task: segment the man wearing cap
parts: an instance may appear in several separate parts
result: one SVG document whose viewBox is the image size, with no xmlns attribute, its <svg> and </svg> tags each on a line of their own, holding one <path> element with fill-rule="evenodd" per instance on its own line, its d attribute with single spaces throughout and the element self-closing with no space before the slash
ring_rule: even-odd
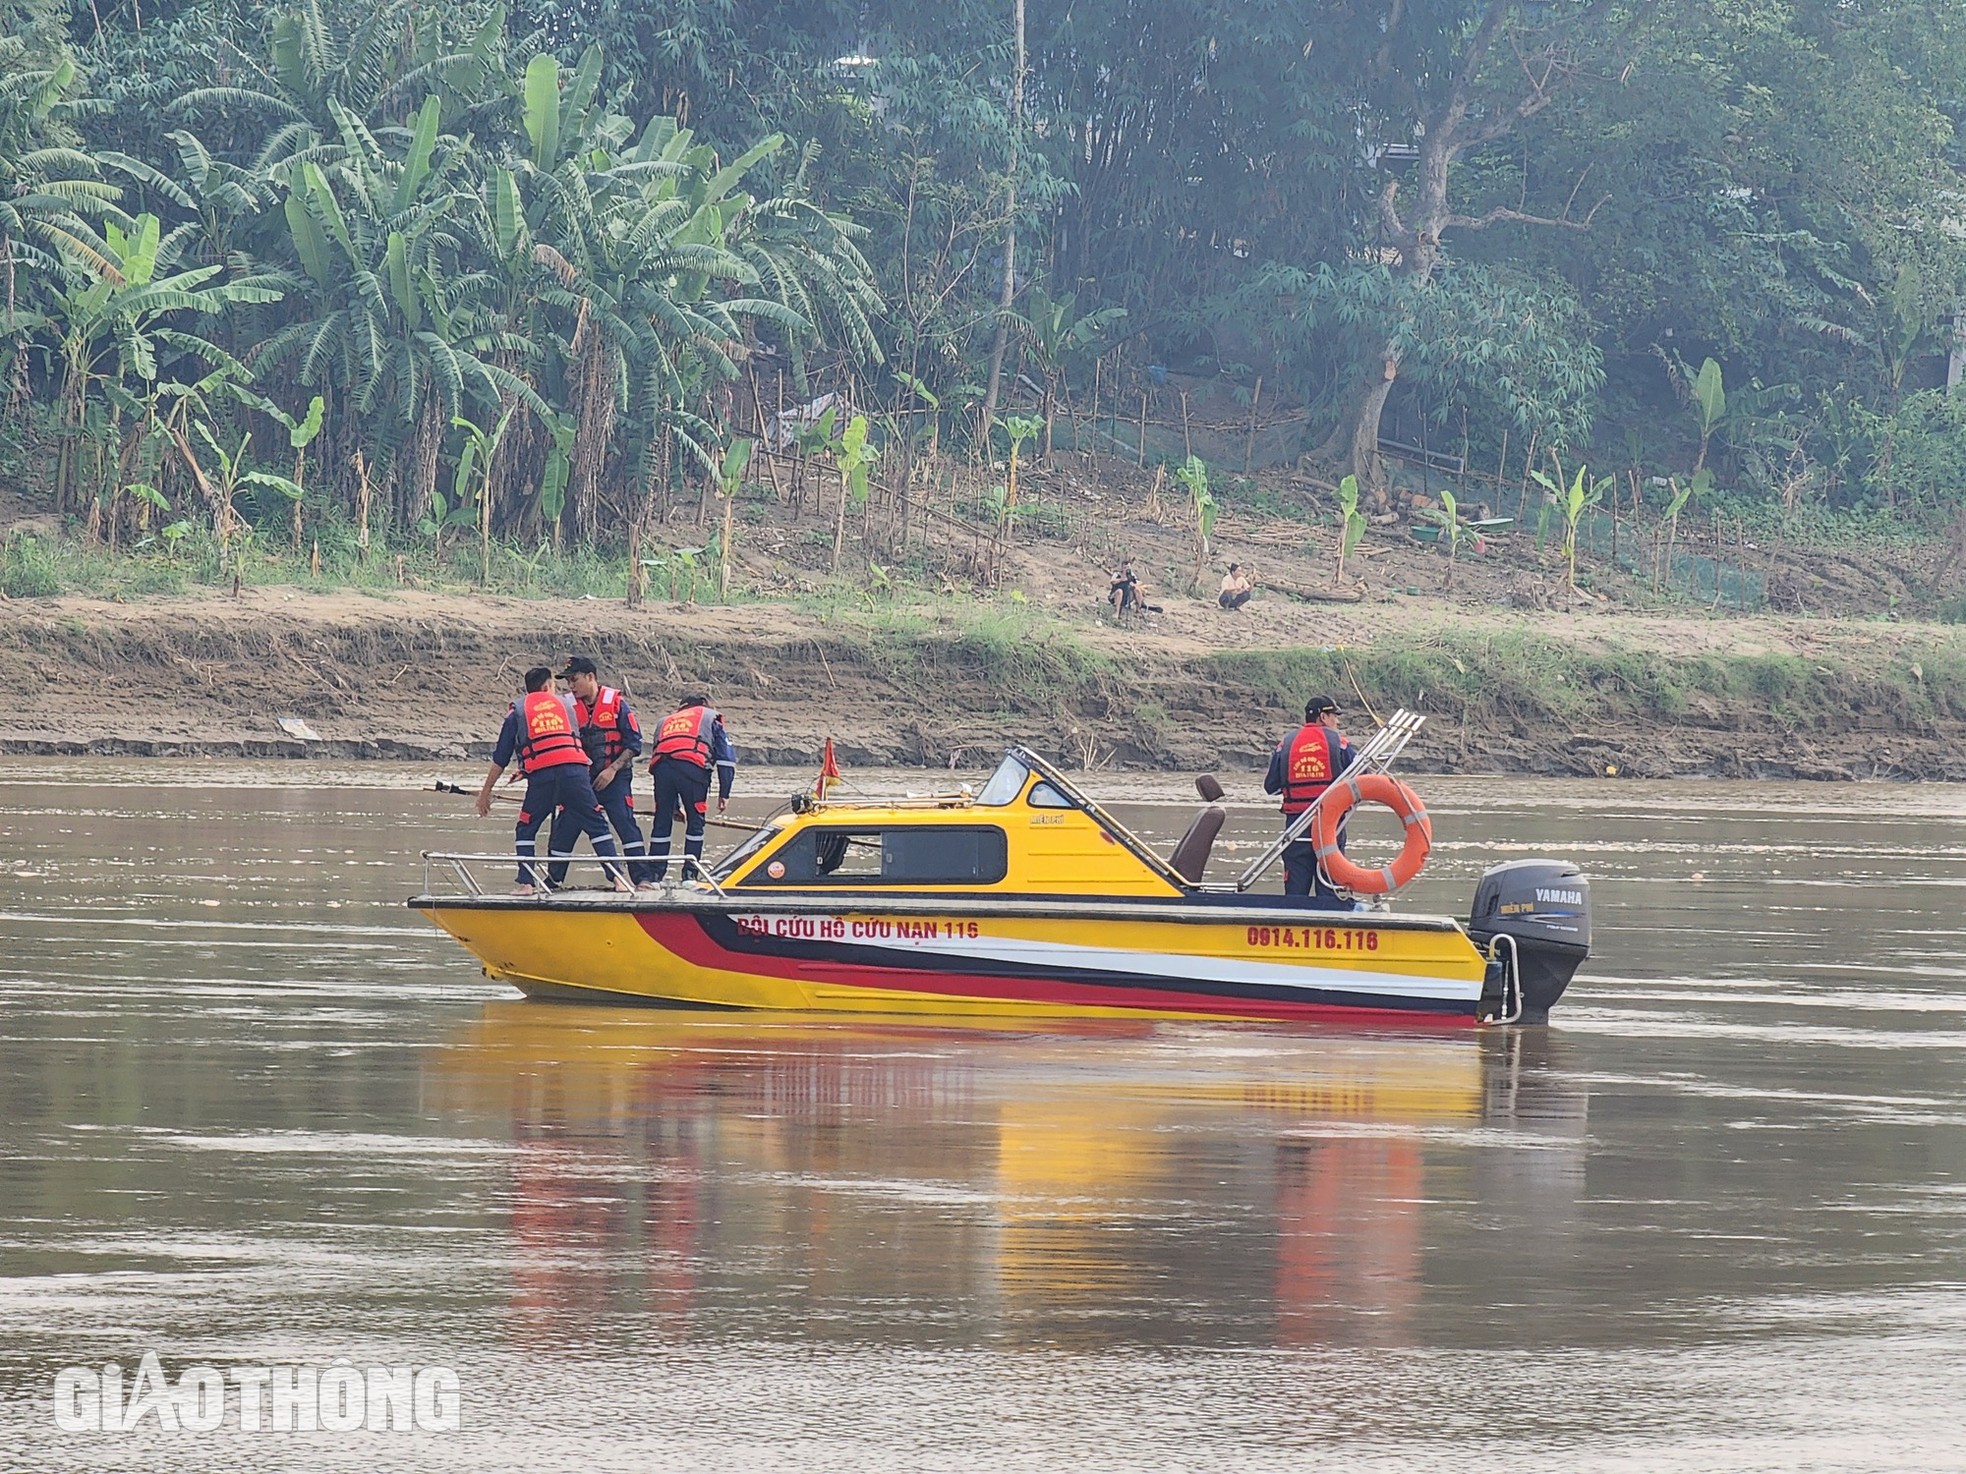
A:
<svg viewBox="0 0 1966 1474">
<path fill-rule="evenodd" d="M 676 809 L 681 806 L 686 816 L 683 879 L 700 872 L 707 819 L 708 790 L 713 769 L 718 778 L 718 813 L 725 812 L 734 781 L 735 755 L 719 712 L 710 706 L 706 694 L 690 694 L 655 730 L 650 769 L 654 792 L 648 847 L 652 882 L 666 879 Z"/>
<path fill-rule="evenodd" d="M 547 817 L 564 810 L 588 836 L 597 856 L 618 862 L 620 857 L 602 808 L 593 791 L 587 759 L 567 704 L 552 690 L 553 678 L 550 668 L 541 665 L 525 672 L 524 695 L 508 712 L 475 806 L 480 817 L 488 816 L 495 784 L 516 756 L 528 781 L 515 832 L 519 867 L 513 894 L 531 895 L 544 883 L 534 859 L 537 830 Z M 632 886 L 619 863 L 606 867 L 614 890 L 631 892 Z"/>
<path fill-rule="evenodd" d="M 1264 784 L 1265 793 L 1280 794 L 1287 826 L 1303 813 L 1353 763 L 1354 751 L 1337 730 L 1338 707 L 1332 696 L 1322 694 L 1312 697 L 1305 707 L 1305 725 L 1274 750 Z M 1285 896 L 1312 897 L 1312 905 L 1339 910 L 1345 903 L 1322 877 L 1308 832 L 1287 847 L 1284 854 Z M 1341 825 L 1338 842 L 1342 850 L 1345 839 Z"/>
<path fill-rule="evenodd" d="M 579 738 L 589 760 L 592 786 L 630 863 L 631 878 L 637 882 L 648 881 L 643 835 L 635 814 L 632 790 L 634 764 L 644 747 L 638 719 L 621 691 L 600 684 L 594 660 L 578 656 L 570 659 L 561 675 L 571 690 Z M 570 855 L 581 829 L 575 817 L 563 810 L 555 817 L 549 840 L 550 855 Z M 550 884 L 559 886 L 569 867 L 563 858 L 548 866 Z"/>
</svg>

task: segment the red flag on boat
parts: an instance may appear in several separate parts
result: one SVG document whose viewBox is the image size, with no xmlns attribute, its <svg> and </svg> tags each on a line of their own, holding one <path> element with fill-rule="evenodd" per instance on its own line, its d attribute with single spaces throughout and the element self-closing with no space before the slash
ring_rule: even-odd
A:
<svg viewBox="0 0 1966 1474">
<path fill-rule="evenodd" d="M 814 787 L 815 796 L 820 799 L 824 799 L 831 784 L 840 781 L 841 773 L 836 761 L 832 739 L 828 737 L 825 741 L 823 749 L 820 773 Z"/>
</svg>

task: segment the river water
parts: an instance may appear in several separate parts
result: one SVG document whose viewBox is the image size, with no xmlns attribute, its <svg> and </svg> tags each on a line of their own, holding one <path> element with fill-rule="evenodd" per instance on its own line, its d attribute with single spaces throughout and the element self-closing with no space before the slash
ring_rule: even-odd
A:
<svg viewBox="0 0 1966 1474">
<path fill-rule="evenodd" d="M 929 1027 L 595 1008 L 523 1002 L 405 909 L 420 847 L 496 848 L 504 835 L 410 768 L 10 762 L 0 769 L 0 1469 L 647 1469 L 1821 1470 L 1966 1468 L 1966 964 L 1961 963 L 1966 789 L 1425 779 L 1440 842 L 1415 907 L 1462 910 L 1484 864 L 1542 851 L 1580 860 L 1596 881 L 1599 949 L 1548 1030 L 1457 1037 L 1220 1026 Z M 457 1374 L 457 1427 L 328 1431 L 63 1431 L 53 1389 L 60 1368 L 115 1363 L 131 1378 L 148 1350 L 169 1377 L 195 1365 L 434 1366 Z M 1250 854 L 1274 821 L 1254 804 L 1235 813 L 1229 843 Z M 1124 811 L 1164 841 L 1186 822 L 1186 804 Z M 751 793 L 788 792 L 795 780 L 746 775 Z"/>
</svg>

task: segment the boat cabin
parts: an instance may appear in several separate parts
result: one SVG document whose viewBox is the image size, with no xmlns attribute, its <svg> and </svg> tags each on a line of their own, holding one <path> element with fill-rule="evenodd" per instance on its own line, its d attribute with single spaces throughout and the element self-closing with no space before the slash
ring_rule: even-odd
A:
<svg viewBox="0 0 1966 1474">
<path fill-rule="evenodd" d="M 715 868 L 715 879 L 726 892 L 905 890 L 915 892 L 1009 895 L 1072 895 L 1164 899 L 1182 898 L 1196 890 L 1225 813 L 1214 801 L 1223 792 L 1211 777 L 1200 785 L 1209 803 L 1171 857 L 1164 860 L 1042 759 L 1022 748 L 1012 749 L 980 791 L 895 800 L 863 801 L 801 800 L 791 812 L 777 817 Z"/>
</svg>

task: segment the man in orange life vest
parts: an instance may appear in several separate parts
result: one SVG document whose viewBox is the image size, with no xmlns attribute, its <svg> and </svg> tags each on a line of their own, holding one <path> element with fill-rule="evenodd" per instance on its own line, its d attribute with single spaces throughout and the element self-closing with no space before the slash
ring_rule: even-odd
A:
<svg viewBox="0 0 1966 1474">
<path fill-rule="evenodd" d="M 643 836 L 635 815 L 632 791 L 634 765 L 644 746 L 638 719 L 620 690 L 599 684 L 596 664 L 587 657 L 572 657 L 562 673 L 574 699 L 579 738 L 589 760 L 592 785 L 628 860 L 631 880 L 647 880 Z M 554 818 L 549 841 L 549 855 L 571 855 L 580 830 L 576 820 L 564 809 Z M 549 882 L 556 887 L 563 881 L 568 867 L 565 860 L 557 860 L 548 867 Z"/>
<path fill-rule="evenodd" d="M 569 706 L 552 689 L 552 673 L 549 667 L 536 667 L 525 673 L 525 696 L 509 710 L 475 806 L 480 817 L 488 816 L 494 787 L 516 754 L 528 782 L 516 829 L 516 848 L 520 863 L 513 894 L 530 895 L 544 884 L 534 860 L 536 835 L 542 822 L 563 808 L 589 839 L 597 856 L 618 862 L 620 855 L 592 786 L 587 755 L 580 742 Z M 615 891 L 633 891 L 621 867 L 607 866 Z"/>
<path fill-rule="evenodd" d="M 702 694 L 685 695 L 679 708 L 656 727 L 651 762 L 654 792 L 648 846 L 651 873 L 657 882 L 666 877 L 676 809 L 681 806 L 686 814 L 683 879 L 699 872 L 704 847 L 709 784 L 713 768 L 719 781 L 718 811 L 724 813 L 734 781 L 735 757 L 720 715 Z"/>
<path fill-rule="evenodd" d="M 1265 793 L 1280 794 L 1287 824 L 1303 813 L 1353 761 L 1354 751 L 1337 730 L 1338 704 L 1329 695 L 1317 695 L 1306 704 L 1304 726 L 1274 750 L 1264 784 Z M 1287 847 L 1284 858 L 1286 896 L 1314 897 L 1313 904 L 1333 910 L 1345 904 L 1320 873 L 1309 833 Z M 1338 842 L 1343 846 L 1342 827 Z"/>
</svg>

